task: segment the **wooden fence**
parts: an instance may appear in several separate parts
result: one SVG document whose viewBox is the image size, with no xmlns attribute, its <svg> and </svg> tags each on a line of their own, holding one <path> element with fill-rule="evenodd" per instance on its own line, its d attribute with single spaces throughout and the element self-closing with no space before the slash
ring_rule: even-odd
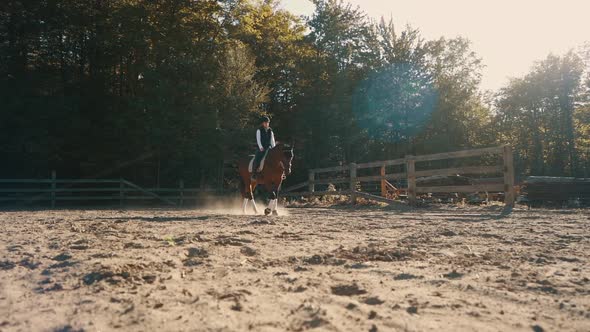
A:
<svg viewBox="0 0 590 332">
<path fill-rule="evenodd" d="M 512 206 L 515 200 L 513 155 L 510 146 L 495 147 L 418 156 L 407 156 L 402 159 L 379 161 L 358 164 L 354 163 L 346 165 L 309 170 L 308 181 L 281 190 L 280 196 L 311 196 L 334 195 L 350 195 L 351 202 L 356 202 L 357 196 L 389 203 L 394 201 L 385 197 L 388 188 L 392 187 L 389 180 L 407 180 L 407 196 L 410 204 L 416 204 L 417 194 L 434 193 L 462 193 L 485 192 L 504 192 L 506 204 Z M 488 181 L 481 181 L 477 184 L 454 186 L 417 186 L 417 179 L 434 176 L 446 176 L 462 174 L 476 175 L 491 174 L 503 174 L 502 178 L 493 178 Z M 502 156 L 502 164 L 489 166 L 471 166 L 436 169 L 416 170 L 416 165 L 427 162 L 473 157 L 479 157 L 485 155 Z M 358 183 L 380 181 L 381 195 L 374 195 L 358 189 Z M 315 186 L 321 184 L 348 184 L 347 189 L 341 190 L 315 191 Z M 357 176 L 359 170 L 380 168 L 379 175 L 371 176 Z M 344 176 L 340 175 L 335 177 L 317 179 L 318 174 L 335 172 L 348 173 Z M 386 169 L 390 166 L 402 166 L 405 171 L 388 174 Z M 308 188 L 306 192 L 296 192 L 298 189 Z"/>
<path fill-rule="evenodd" d="M 174 206 L 183 206 L 186 201 L 202 199 L 202 193 L 216 193 L 218 190 L 199 188 L 185 188 L 183 181 L 179 182 L 179 188 L 143 188 L 124 179 L 60 179 L 56 177 L 56 173 L 52 171 L 52 177 L 48 179 L 0 179 L 0 202 L 8 202 L 35 203 L 48 202 L 53 209 L 58 201 L 82 201 L 86 202 L 105 201 L 117 202 L 121 205 L 133 201 L 157 201 Z"/>
</svg>

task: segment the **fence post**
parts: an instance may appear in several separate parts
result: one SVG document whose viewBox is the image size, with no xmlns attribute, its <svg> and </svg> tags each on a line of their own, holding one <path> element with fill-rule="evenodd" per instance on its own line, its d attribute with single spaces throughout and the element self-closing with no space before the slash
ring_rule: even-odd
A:
<svg viewBox="0 0 590 332">
<path fill-rule="evenodd" d="M 415 167 L 415 163 L 414 156 L 408 155 L 410 156 L 406 156 L 407 181 L 408 189 L 408 198 L 409 204 L 413 206 L 416 205 L 416 182 Z"/>
<path fill-rule="evenodd" d="M 179 183 L 180 191 L 180 199 L 179 204 L 182 208 L 183 205 L 184 197 L 184 183 L 182 178 Z"/>
<path fill-rule="evenodd" d="M 514 176 L 514 172 L 513 155 L 511 147 L 507 145 L 503 147 L 503 161 L 504 165 L 503 169 L 504 179 L 505 203 L 506 206 L 513 206 L 515 201 L 514 183 L 515 181 Z"/>
<path fill-rule="evenodd" d="M 124 183 L 123 178 L 120 177 L 119 182 L 119 204 L 121 208 L 123 206 L 124 194 Z"/>
<path fill-rule="evenodd" d="M 56 194 L 56 171 L 54 170 L 52 170 L 51 175 L 51 208 L 55 208 Z"/>
<path fill-rule="evenodd" d="M 383 197 L 387 197 L 387 192 L 385 174 L 386 176 L 386 167 L 387 166 L 383 165 L 380 170 L 381 180 L 381 194 Z"/>
<path fill-rule="evenodd" d="M 309 171 L 308 180 L 308 192 L 313 193 L 315 190 L 315 172 L 312 170 Z M 312 195 L 314 194 L 310 194 L 309 198 L 307 199 L 311 201 L 314 196 Z"/>
<path fill-rule="evenodd" d="M 357 196 L 356 194 L 357 174 L 357 167 L 356 163 L 351 163 L 350 166 L 350 203 L 355 205 Z"/>
</svg>

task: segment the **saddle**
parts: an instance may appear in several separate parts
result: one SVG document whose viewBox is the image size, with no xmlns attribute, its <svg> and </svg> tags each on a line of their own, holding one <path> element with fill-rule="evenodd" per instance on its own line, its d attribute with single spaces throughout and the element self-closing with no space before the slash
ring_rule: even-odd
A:
<svg viewBox="0 0 590 332">
<path fill-rule="evenodd" d="M 261 172 L 264 166 L 265 160 L 270 149 L 267 149 L 264 154 L 259 164 L 259 166 L 257 172 Z M 251 155 L 252 157 L 249 163 L 248 169 L 249 173 L 253 173 L 253 166 L 255 158 L 255 155 Z"/>
</svg>

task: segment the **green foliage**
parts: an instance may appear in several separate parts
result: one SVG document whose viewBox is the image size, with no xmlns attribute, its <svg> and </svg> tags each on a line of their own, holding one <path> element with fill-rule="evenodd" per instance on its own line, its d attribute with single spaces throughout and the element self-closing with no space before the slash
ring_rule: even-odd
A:
<svg viewBox="0 0 590 332">
<path fill-rule="evenodd" d="M 543 175 L 578 175 L 578 156 L 576 152 L 576 127 L 574 123 L 576 103 L 580 100 L 581 84 L 584 67 L 580 57 L 572 51 L 563 56 L 550 55 L 544 60 L 536 64 L 528 74 L 521 78 L 513 79 L 508 86 L 500 91 L 497 102 L 498 112 L 495 120 L 501 135 L 506 141 L 514 144 L 520 159 L 520 165 L 524 173 Z M 578 129 L 583 131 L 585 118 L 580 110 L 578 121 Z"/>
<path fill-rule="evenodd" d="M 523 78 L 515 79 L 492 100 L 479 91 L 482 63 L 465 38 L 425 40 L 419 30 L 409 26 L 399 29 L 390 21 L 373 22 L 360 10 L 341 0 L 314 0 L 316 12 L 305 20 L 281 9 L 279 0 L 162 0 L 116 0 L 108 1 L 68 0 L 29 1 L 7 0 L 0 7 L 0 150 L 4 157 L 0 170 L 5 177 L 46 176 L 53 167 L 63 177 L 96 176 L 122 176 L 146 185 L 174 185 L 182 177 L 187 185 L 205 182 L 219 183 L 222 165 L 252 152 L 257 116 L 270 113 L 278 140 L 296 140 L 296 160 L 292 182 L 306 178 L 306 168 L 358 161 L 396 158 L 408 153 L 420 154 L 507 143 L 515 144 L 521 172 L 539 174 L 587 174 L 590 155 L 588 103 L 590 94 L 590 46 L 579 53 L 548 57 Z"/>
</svg>

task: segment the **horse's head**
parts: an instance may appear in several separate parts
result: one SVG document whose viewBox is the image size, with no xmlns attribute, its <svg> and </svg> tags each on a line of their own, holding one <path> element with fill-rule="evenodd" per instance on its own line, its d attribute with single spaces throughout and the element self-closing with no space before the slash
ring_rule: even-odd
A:
<svg viewBox="0 0 590 332">
<path fill-rule="evenodd" d="M 285 169 L 286 176 L 291 174 L 292 166 L 292 161 L 294 157 L 294 149 L 293 144 L 281 144 L 281 148 L 283 153 L 283 158 L 282 162 Z"/>
</svg>

